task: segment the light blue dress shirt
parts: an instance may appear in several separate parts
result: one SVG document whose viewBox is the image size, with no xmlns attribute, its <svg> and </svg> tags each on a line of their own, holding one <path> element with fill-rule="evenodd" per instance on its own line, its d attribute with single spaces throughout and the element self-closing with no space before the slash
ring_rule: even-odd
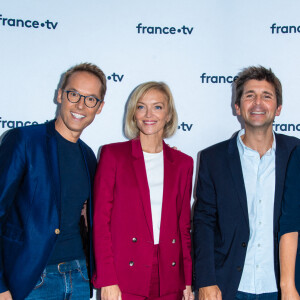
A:
<svg viewBox="0 0 300 300">
<path fill-rule="evenodd" d="M 245 263 L 243 270 L 241 279 L 238 290 L 246 293 L 257 294 L 277 292 L 277 288 L 274 267 L 273 221 L 275 188 L 275 158 L 276 142 L 274 132 L 273 135 L 273 142 L 272 146 L 261 158 L 258 152 L 244 145 L 240 137 L 246 133 L 242 129 L 238 135 L 237 144 L 239 152 L 246 192 L 250 231 L 250 236 L 247 249 Z"/>
</svg>

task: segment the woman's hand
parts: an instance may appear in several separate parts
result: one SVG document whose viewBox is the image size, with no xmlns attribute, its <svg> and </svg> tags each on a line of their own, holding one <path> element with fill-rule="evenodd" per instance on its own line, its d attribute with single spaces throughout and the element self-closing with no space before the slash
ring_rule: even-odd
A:
<svg viewBox="0 0 300 300">
<path fill-rule="evenodd" d="M 194 295 L 192 291 L 191 286 L 186 286 L 186 288 L 183 292 L 183 296 L 182 300 L 194 300 Z"/>
<path fill-rule="evenodd" d="M 118 285 L 113 285 L 109 286 L 103 287 L 101 289 L 101 300 L 122 300 L 121 293 L 121 292 Z"/>
</svg>

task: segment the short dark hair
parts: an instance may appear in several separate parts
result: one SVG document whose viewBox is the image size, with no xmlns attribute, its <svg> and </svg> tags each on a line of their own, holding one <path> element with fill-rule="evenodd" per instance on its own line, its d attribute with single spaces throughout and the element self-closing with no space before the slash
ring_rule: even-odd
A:
<svg viewBox="0 0 300 300">
<path fill-rule="evenodd" d="M 76 72 L 82 71 L 90 73 L 94 75 L 100 80 L 101 84 L 101 89 L 100 94 L 101 100 L 103 100 L 106 92 L 107 87 L 106 86 L 106 77 L 104 73 L 99 67 L 94 64 L 90 63 L 82 63 L 77 65 L 76 65 L 69 69 L 64 75 L 62 81 L 61 87 L 63 90 L 67 86 L 70 76 Z"/>
<path fill-rule="evenodd" d="M 283 104 L 282 103 L 282 88 L 280 80 L 274 74 L 271 69 L 266 69 L 265 67 L 261 66 L 251 66 L 247 68 L 245 68 L 238 74 L 238 78 L 236 79 L 234 83 L 235 87 L 235 102 L 239 107 L 240 105 L 241 97 L 243 93 L 244 85 L 247 81 L 252 80 L 265 80 L 274 86 L 275 92 L 276 93 L 277 107 L 278 107 Z"/>
</svg>

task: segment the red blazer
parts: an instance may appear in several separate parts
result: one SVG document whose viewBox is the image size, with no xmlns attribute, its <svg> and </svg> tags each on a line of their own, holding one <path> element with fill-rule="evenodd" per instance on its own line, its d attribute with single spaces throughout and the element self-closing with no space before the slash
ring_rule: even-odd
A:
<svg viewBox="0 0 300 300">
<path fill-rule="evenodd" d="M 153 230 L 149 189 L 147 181 L 147 177 L 143 154 L 139 138 L 131 141 L 103 146 L 94 182 L 94 211 L 93 230 L 95 261 L 95 270 L 93 278 L 93 283 L 96 288 L 115 284 L 119 285 L 121 292 L 148 297 L 150 283 L 154 246 Z M 185 285 L 191 285 L 192 279 L 192 271 L 190 225 L 190 203 L 192 184 L 193 162 L 192 158 L 176 150 L 172 149 L 164 143 L 163 147 L 164 155 L 164 182 L 162 212 L 160 231 L 159 253 L 160 295 L 164 295 L 185 289 Z"/>
</svg>

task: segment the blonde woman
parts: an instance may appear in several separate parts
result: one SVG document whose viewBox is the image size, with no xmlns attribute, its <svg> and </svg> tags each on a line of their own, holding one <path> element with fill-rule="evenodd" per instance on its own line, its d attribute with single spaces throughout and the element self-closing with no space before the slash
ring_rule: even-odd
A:
<svg viewBox="0 0 300 300">
<path fill-rule="evenodd" d="M 125 132 L 130 141 L 103 146 L 94 185 L 94 232 L 95 271 L 93 278 L 94 287 L 101 288 L 101 300 L 162 299 L 193 299 L 193 294 L 191 290 L 192 272 L 190 226 L 190 206 L 193 166 L 192 158 L 166 145 L 163 139 L 172 136 L 177 128 L 177 115 L 172 94 L 169 88 L 165 83 L 157 82 L 147 82 L 138 86 L 132 94 L 129 101 L 126 118 Z"/>
</svg>

